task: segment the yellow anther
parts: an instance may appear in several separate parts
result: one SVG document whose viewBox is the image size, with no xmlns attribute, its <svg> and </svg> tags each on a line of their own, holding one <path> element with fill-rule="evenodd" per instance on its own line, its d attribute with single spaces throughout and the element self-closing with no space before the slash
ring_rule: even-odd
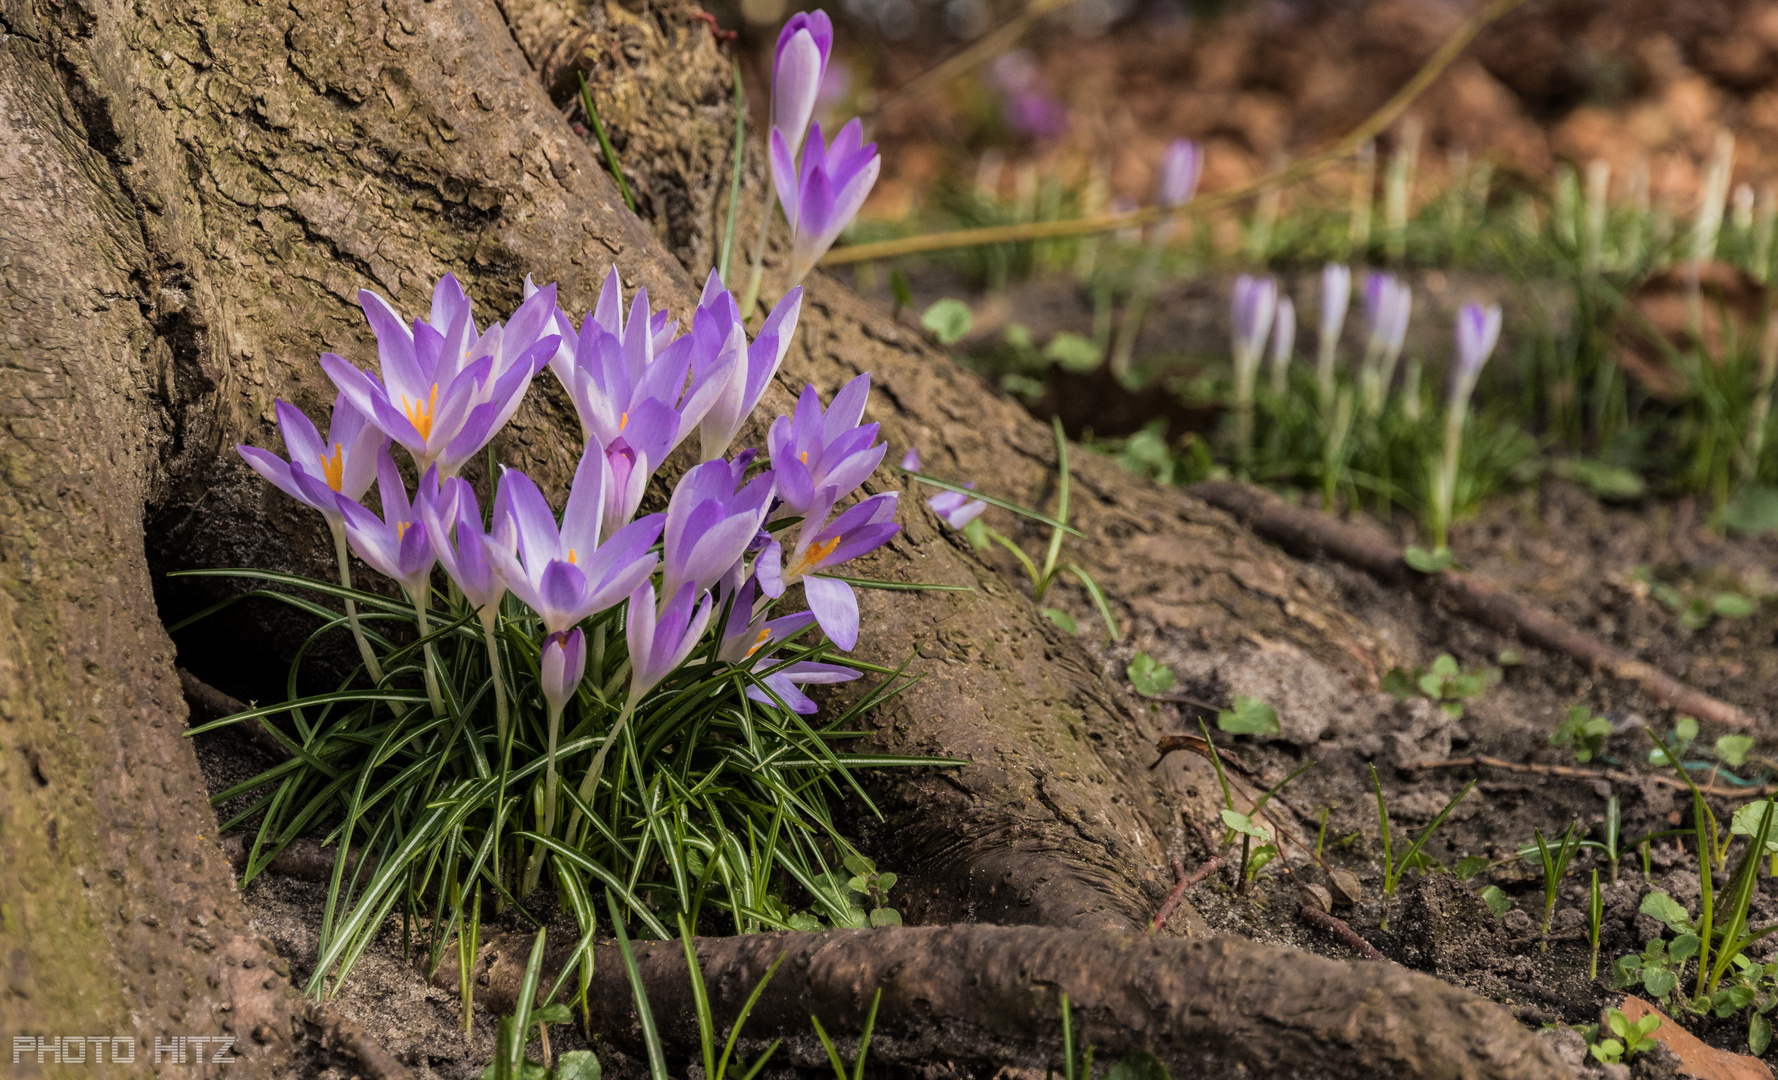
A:
<svg viewBox="0 0 1778 1080">
<path fill-rule="evenodd" d="M 396 523 L 397 537 L 399 542 L 405 539 L 405 533 L 411 523 L 407 521 L 401 521 Z"/>
<path fill-rule="evenodd" d="M 829 539 L 814 545 L 801 555 L 787 573 L 787 576 L 794 578 L 803 575 L 816 566 L 837 548 L 843 537 L 837 535 Z"/>
<path fill-rule="evenodd" d="M 767 642 L 771 635 L 771 631 L 767 629 L 761 629 L 746 654 L 746 658 L 750 658 L 762 648 Z"/>
<path fill-rule="evenodd" d="M 330 457 L 324 454 L 320 455 L 319 459 L 326 482 L 334 492 L 341 492 L 343 488 L 343 448 L 341 444 L 334 443 L 334 454 Z"/>
<path fill-rule="evenodd" d="M 401 399 L 404 412 L 423 440 L 429 439 L 432 426 L 438 393 L 438 386 L 435 382 L 431 387 L 429 399 L 423 402 L 417 401 L 410 403 L 406 395 L 402 395 Z"/>
<path fill-rule="evenodd" d="M 807 464 L 808 451 L 804 450 L 799 456 L 801 463 Z"/>
<path fill-rule="evenodd" d="M 627 427 L 628 417 L 627 411 L 621 414 L 620 419 L 620 434 L 624 432 Z"/>
<path fill-rule="evenodd" d="M 576 555 L 576 549 L 570 548 L 567 554 L 567 560 L 569 564 L 576 564 L 577 560 Z"/>
</svg>

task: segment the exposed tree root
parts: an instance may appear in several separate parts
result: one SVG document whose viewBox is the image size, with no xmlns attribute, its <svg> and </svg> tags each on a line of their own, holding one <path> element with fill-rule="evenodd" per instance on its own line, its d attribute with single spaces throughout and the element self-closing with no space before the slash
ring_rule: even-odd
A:
<svg viewBox="0 0 1778 1080">
<path fill-rule="evenodd" d="M 1255 532 L 1297 552 L 1330 555 L 1389 583 L 1408 586 L 1427 599 L 1441 599 L 1468 618 L 1531 644 L 1569 657 L 1582 664 L 1635 683 L 1658 702 L 1703 720 L 1738 728 L 1752 728 L 1755 719 L 1737 707 L 1691 687 L 1647 663 L 1568 624 L 1549 611 L 1493 589 L 1464 572 L 1448 569 L 1435 574 L 1419 574 L 1404 563 L 1402 548 L 1363 534 L 1327 515 L 1295 507 L 1267 491 L 1232 481 L 1207 481 L 1190 486 L 1190 493 L 1232 514 Z"/>
<path fill-rule="evenodd" d="M 1060 995 L 1070 996 L 1077 1039 L 1107 1062 L 1144 1049 L 1163 1059 L 1175 1077 L 1278 1076 L 1298 1077 L 1553 1078 L 1570 1074 L 1535 1035 L 1516 1024 L 1505 1010 L 1450 985 L 1392 964 L 1340 962 L 1232 938 L 1180 940 L 1117 932 L 971 925 L 696 939 L 696 947 L 719 1033 L 727 1031 L 744 1000 L 778 955 L 784 964 L 749 1018 L 742 1042 L 753 1054 L 773 1038 L 783 1038 L 791 1061 L 812 1067 L 826 1061 L 809 1020 L 814 1015 L 842 1048 L 855 1045 L 874 994 L 883 992 L 870 1047 L 871 1061 L 887 1063 L 965 1062 L 1043 1068 L 1055 1065 L 1061 1044 Z M 685 957 L 678 942 L 636 945 L 642 977 L 664 1042 L 677 1053 L 695 1053 L 698 1037 Z M 589 996 L 593 1026 L 623 1044 L 637 1045 L 639 1035 L 623 966 L 614 946 L 600 946 Z M 513 1008 L 531 943 L 526 935 L 507 935 L 483 948 L 474 971 L 478 1003 L 497 1011 Z M 459 976 L 447 960 L 434 982 L 454 990 Z M 566 941 L 550 958 L 559 963 Z"/>
<path fill-rule="evenodd" d="M 1446 768 L 1485 767 L 1521 773 L 1582 779 L 1606 779 L 1626 783 L 1646 781 L 1683 791 L 1691 789 L 1683 780 L 1659 774 L 1627 772 L 1609 769 L 1587 769 L 1569 766 L 1514 762 L 1486 756 L 1475 756 L 1424 761 L 1411 764 L 1408 768 L 1419 770 Z M 1778 783 L 1734 788 L 1705 782 L 1696 785 L 1699 791 L 1708 796 L 1741 799 L 1761 798 L 1778 791 Z"/>
<path fill-rule="evenodd" d="M 409 1080 L 412 1074 L 405 1066 L 376 1041 L 359 1025 L 322 1006 L 310 1004 L 305 1012 L 305 1020 L 316 1028 L 324 1049 L 349 1056 L 358 1062 L 357 1074 L 368 1080 Z"/>
</svg>

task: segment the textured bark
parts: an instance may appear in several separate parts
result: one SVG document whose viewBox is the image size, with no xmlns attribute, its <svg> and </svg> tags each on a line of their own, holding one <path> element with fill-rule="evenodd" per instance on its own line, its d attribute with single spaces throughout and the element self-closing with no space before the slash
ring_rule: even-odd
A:
<svg viewBox="0 0 1778 1080">
<path fill-rule="evenodd" d="M 1096 1061 L 1109 1064 L 1138 1049 L 1157 1054 L 1175 1077 L 1418 1078 L 1445 1080 L 1556 1080 L 1571 1075 L 1544 1043 L 1518 1025 L 1505 1010 L 1451 986 L 1392 964 L 1339 962 L 1233 939 L 1180 941 L 1122 933 L 956 926 L 697 939 L 696 947 L 718 1032 L 726 1036 L 748 995 L 780 954 L 782 965 L 747 1020 L 741 1043 L 754 1054 L 779 1037 L 794 1064 L 819 1068 L 827 1059 L 809 1020 L 814 1015 L 840 1048 L 854 1049 L 877 989 L 882 995 L 868 1052 L 872 1063 L 1010 1065 L 1037 1070 L 1060 1068 L 1060 997 L 1069 995 L 1078 1048 L 1094 1047 Z M 638 962 L 664 1044 L 690 1056 L 699 1047 L 694 1002 L 683 948 L 675 942 L 636 945 Z M 589 997 L 593 1027 L 633 1048 L 641 1046 L 622 961 L 614 946 L 600 949 Z M 500 1011 L 514 1006 L 532 941 L 516 934 L 485 947 L 473 972 L 482 1004 Z M 441 989 L 458 985 L 453 967 L 436 977 Z"/>
</svg>

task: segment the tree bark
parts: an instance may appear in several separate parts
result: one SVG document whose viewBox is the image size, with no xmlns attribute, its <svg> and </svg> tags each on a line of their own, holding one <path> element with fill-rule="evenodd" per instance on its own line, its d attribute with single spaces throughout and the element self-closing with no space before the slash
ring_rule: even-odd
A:
<svg viewBox="0 0 1778 1080">
<path fill-rule="evenodd" d="M 0 884 L 7 956 L 3 1010 L 23 1028 L 165 1034 L 228 1029 L 288 1049 L 300 1012 L 247 927 L 183 729 L 186 713 L 162 621 L 198 610 L 225 593 L 159 575 L 183 567 L 254 566 L 331 576 L 322 523 L 246 470 L 233 444 L 277 445 L 271 404 L 281 397 L 318 416 L 334 397 L 314 358 L 325 350 L 368 364 L 376 353 L 353 300 L 367 286 L 414 311 L 437 275 L 454 270 L 485 310 L 516 304 L 524 275 L 559 283 L 565 308 L 585 312 L 608 268 L 686 317 L 705 269 L 719 205 L 710 176 L 730 130 L 723 62 L 689 7 L 646 8 L 632 61 L 617 8 L 566 18 L 619 27 L 595 83 L 621 121 L 620 147 L 679 147 L 632 160 L 662 234 L 627 212 L 589 144 L 573 132 L 527 58 L 553 56 L 562 13 L 513 3 L 331 0 L 1 0 L 0 119 L 7 141 L 0 295 L 8 306 L 4 504 L 0 506 L 0 748 L 0 855 L 12 872 Z M 1209 768 L 1182 755 L 1149 770 L 1162 721 L 1104 677 L 1102 660 L 1043 619 L 1027 594 L 951 534 L 904 488 L 904 534 L 860 571 L 867 575 L 972 585 L 974 593 L 866 594 L 864 659 L 895 664 L 914 653 L 921 681 L 876 719 L 880 749 L 966 757 L 968 768 L 883 774 L 872 781 L 889 821 L 851 823 L 903 878 L 897 904 L 909 917 L 1123 931 L 1143 926 L 1170 886 L 1167 851 L 1181 815 L 1208 817 Z M 1292 643 L 1307 660 L 1348 674 L 1374 668 L 1378 648 L 1323 585 L 1200 503 L 1082 454 L 1076 468 L 1078 557 L 1139 622 L 1225 649 L 1244 634 Z M 870 370 L 880 390 L 871 405 L 895 452 L 917 442 L 932 467 L 1035 505 L 1053 498 L 1056 462 L 1048 430 L 876 308 L 817 275 L 805 301 L 802 332 L 759 416 L 787 411 L 805 379 L 829 395 L 851 374 Z M 307 628 L 246 606 L 190 639 L 180 663 L 230 693 L 225 673 L 287 658 Z M 499 456 L 560 493 L 581 445 L 564 395 L 546 376 L 496 446 Z M 745 222 L 765 193 L 755 146 L 742 199 Z M 1282 965 L 1282 954 L 1229 940 L 1213 948 Z M 644 86 L 663 55 L 685 72 L 669 85 Z M 1513 1028 L 1497 1038 L 1523 1056 L 1530 1037 Z M 672 126 L 671 100 L 699 122 Z M 1079 948 L 1136 948 L 1081 936 Z M 902 484 L 885 470 L 870 490 Z"/>
</svg>

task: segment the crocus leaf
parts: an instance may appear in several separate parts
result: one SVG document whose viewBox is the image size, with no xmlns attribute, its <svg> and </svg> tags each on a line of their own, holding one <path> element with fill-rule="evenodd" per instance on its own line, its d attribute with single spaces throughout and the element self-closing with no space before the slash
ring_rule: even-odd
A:
<svg viewBox="0 0 1778 1080">
<path fill-rule="evenodd" d="M 1281 730 L 1276 711 L 1266 703 L 1255 698 L 1236 696 L 1233 710 L 1220 710 L 1217 719 L 1219 729 L 1232 734 L 1265 735 L 1277 734 Z"/>
<path fill-rule="evenodd" d="M 1437 573 L 1450 567 L 1454 561 L 1454 557 L 1448 548 L 1441 548 L 1430 551 L 1422 547 L 1411 545 L 1404 550 L 1403 559 L 1411 568 L 1421 573 L 1430 574 Z"/>
</svg>

